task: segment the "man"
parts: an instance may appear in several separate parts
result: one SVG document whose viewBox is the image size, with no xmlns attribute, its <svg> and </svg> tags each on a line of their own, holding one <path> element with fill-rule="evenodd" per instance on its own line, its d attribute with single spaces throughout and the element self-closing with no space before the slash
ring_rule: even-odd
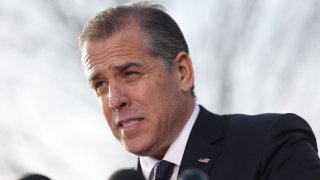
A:
<svg viewBox="0 0 320 180">
<path fill-rule="evenodd" d="M 139 156 L 138 171 L 143 174 L 146 179 L 158 179 L 159 172 L 163 171 L 163 165 L 169 167 L 167 178 L 176 179 L 180 173 L 189 168 L 199 169 L 206 173 L 211 179 L 237 180 L 241 179 L 248 180 L 252 179 L 271 180 L 299 179 L 312 180 L 320 179 L 320 161 L 317 152 L 316 141 L 311 129 L 304 120 L 293 114 L 264 114 L 255 116 L 239 115 L 229 115 L 221 116 L 213 114 L 202 107 L 196 104 L 193 90 L 194 84 L 194 78 L 193 69 L 186 42 L 180 29 L 173 19 L 162 10 L 161 6 L 142 2 L 109 9 L 97 14 L 84 28 L 80 36 L 80 46 L 82 54 L 82 64 L 90 85 L 95 92 L 104 115 L 113 134 L 126 150 Z"/>
</svg>

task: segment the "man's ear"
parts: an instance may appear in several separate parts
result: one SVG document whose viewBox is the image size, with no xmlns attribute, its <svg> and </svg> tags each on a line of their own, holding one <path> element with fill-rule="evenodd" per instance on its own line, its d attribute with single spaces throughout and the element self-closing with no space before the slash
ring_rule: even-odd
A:
<svg viewBox="0 0 320 180">
<path fill-rule="evenodd" d="M 175 63 L 179 77 L 180 87 L 181 90 L 185 92 L 191 92 L 192 87 L 194 83 L 194 75 L 193 68 L 191 60 L 187 52 L 182 51 L 178 53 L 175 59 Z"/>
</svg>

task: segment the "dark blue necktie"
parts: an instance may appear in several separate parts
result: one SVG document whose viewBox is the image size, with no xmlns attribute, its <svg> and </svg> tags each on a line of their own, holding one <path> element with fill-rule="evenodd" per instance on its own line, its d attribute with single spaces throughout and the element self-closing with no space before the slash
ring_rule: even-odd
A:
<svg viewBox="0 0 320 180">
<path fill-rule="evenodd" d="M 173 172 L 174 168 L 175 165 L 173 163 L 163 160 L 161 160 L 157 166 L 155 168 L 155 180 L 170 180 L 170 178 Z"/>
</svg>

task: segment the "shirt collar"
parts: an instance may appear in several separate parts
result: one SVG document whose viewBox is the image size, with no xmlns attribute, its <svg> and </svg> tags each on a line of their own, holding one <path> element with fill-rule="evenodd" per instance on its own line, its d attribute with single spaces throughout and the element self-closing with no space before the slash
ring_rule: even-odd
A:
<svg viewBox="0 0 320 180">
<path fill-rule="evenodd" d="M 184 152 L 190 133 L 198 115 L 200 110 L 199 105 L 196 105 L 189 119 L 186 124 L 177 138 L 171 145 L 165 155 L 163 159 L 164 160 L 174 163 L 176 166 L 180 167 L 180 165 Z M 140 156 L 139 159 L 140 159 L 140 163 L 144 177 L 149 177 L 149 175 L 156 163 L 160 161 L 154 158 L 146 156 L 144 157 Z"/>
</svg>

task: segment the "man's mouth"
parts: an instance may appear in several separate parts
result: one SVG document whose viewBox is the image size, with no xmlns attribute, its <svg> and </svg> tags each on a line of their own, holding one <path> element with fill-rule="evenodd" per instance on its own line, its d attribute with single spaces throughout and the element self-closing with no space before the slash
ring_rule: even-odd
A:
<svg viewBox="0 0 320 180">
<path fill-rule="evenodd" d="M 125 119 L 121 120 L 117 123 L 118 127 L 123 128 L 127 128 L 135 125 L 139 123 L 142 119 L 143 118 L 127 118 L 129 119 Z"/>
<path fill-rule="evenodd" d="M 131 120 L 124 122 L 119 123 L 119 126 L 122 127 L 128 127 L 133 125 L 139 122 L 139 120 L 138 119 L 134 119 L 132 120 Z"/>
</svg>

